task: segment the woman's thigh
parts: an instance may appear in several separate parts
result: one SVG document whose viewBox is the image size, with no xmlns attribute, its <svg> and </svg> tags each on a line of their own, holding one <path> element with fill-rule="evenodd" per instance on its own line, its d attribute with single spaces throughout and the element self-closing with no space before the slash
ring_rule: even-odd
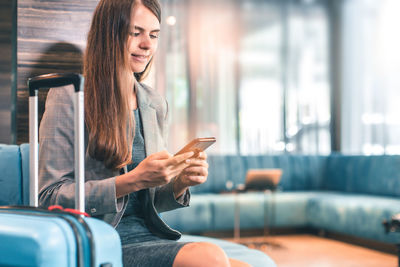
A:
<svg viewBox="0 0 400 267">
<path fill-rule="evenodd" d="M 138 243 L 124 245 L 122 246 L 123 258 L 123 266 L 126 267 L 132 266 L 139 267 L 149 267 L 172 266 L 175 258 L 178 253 L 181 249 L 186 243 L 182 242 L 178 242 L 170 240 L 166 240 L 164 241 L 153 241 Z"/>
<path fill-rule="evenodd" d="M 211 266 L 230 267 L 228 266 L 237 267 L 246 267 L 251 266 L 246 263 L 236 260 L 228 258 L 225 252 L 218 246 L 214 244 L 206 242 L 197 242 L 193 243 L 188 243 L 181 248 L 175 258 L 173 263 L 173 267 L 207 267 Z"/>
</svg>

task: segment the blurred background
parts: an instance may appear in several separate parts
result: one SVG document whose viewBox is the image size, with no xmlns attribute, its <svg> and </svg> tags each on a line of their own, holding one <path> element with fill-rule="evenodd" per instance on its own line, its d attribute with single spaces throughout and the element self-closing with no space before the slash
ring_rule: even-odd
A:
<svg viewBox="0 0 400 267">
<path fill-rule="evenodd" d="M 282 153 L 327 154 L 334 152 L 350 154 L 400 154 L 400 144 L 396 137 L 400 135 L 400 50 L 400 38 L 396 30 L 399 21 L 400 1 L 394 0 L 161 0 L 163 11 L 162 31 L 155 66 L 145 82 L 165 96 L 169 103 L 170 124 L 169 149 L 173 153 L 194 137 L 216 136 L 218 142 L 209 150 L 209 154 L 271 154 Z M 78 1 L 0 0 L 0 143 L 23 143 L 28 141 L 26 79 L 33 75 L 51 72 L 81 71 L 81 58 L 92 13 L 98 1 Z"/>
<path fill-rule="evenodd" d="M 310 153 L 327 154 L 334 151 L 346 153 L 379 154 L 400 154 L 400 143 L 396 138 L 400 133 L 399 87 L 400 55 L 400 39 L 395 29 L 400 22 L 399 16 L 400 2 L 396 0 L 292 0 L 280 1 L 250 0 L 188 1 L 170 0 L 164 2 L 164 23 L 160 54 L 155 76 L 156 88 L 164 88 L 170 105 L 172 123 L 170 143 L 175 148 L 183 145 L 183 141 L 199 136 L 216 136 L 218 141 L 212 152 L 224 154 L 236 153 L 245 154 L 283 153 Z M 166 75 L 159 76 L 160 71 Z"/>
</svg>

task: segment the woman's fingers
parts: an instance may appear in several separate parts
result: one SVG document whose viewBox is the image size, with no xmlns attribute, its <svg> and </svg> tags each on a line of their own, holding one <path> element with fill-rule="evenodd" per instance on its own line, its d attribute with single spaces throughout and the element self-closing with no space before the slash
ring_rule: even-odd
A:
<svg viewBox="0 0 400 267">
<path fill-rule="evenodd" d="M 206 152 L 203 151 L 199 153 L 197 157 L 198 159 L 202 160 L 206 160 L 207 159 L 207 155 Z"/>
<path fill-rule="evenodd" d="M 192 158 L 189 163 L 188 163 L 190 167 L 197 167 L 195 166 L 203 167 L 208 169 L 208 165 L 207 161 L 199 159 Z"/>
<path fill-rule="evenodd" d="M 203 176 L 207 176 L 208 174 L 208 168 L 206 168 L 202 166 L 196 166 L 192 167 L 189 167 L 184 170 L 184 173 L 187 174 L 199 175 Z"/>
<path fill-rule="evenodd" d="M 195 185 L 203 183 L 207 180 L 208 172 L 208 164 L 206 160 L 207 156 L 205 152 L 200 152 L 200 153 L 186 161 L 186 162 L 178 166 L 176 166 L 176 171 L 177 169 L 176 175 L 180 175 L 183 180 L 186 180 L 185 184 L 189 186 Z"/>
<path fill-rule="evenodd" d="M 172 172 L 173 170 L 173 175 L 176 176 L 182 173 L 190 173 L 194 175 L 207 176 L 208 174 L 208 163 L 204 160 L 200 160 L 195 158 L 191 158 L 191 159 L 185 161 L 175 166 L 171 167 Z"/>
<path fill-rule="evenodd" d="M 144 175 L 140 176 L 144 178 L 143 181 L 148 187 L 165 184 L 169 182 L 173 178 L 177 176 L 183 175 L 188 185 L 194 185 L 202 183 L 207 179 L 208 171 L 208 164 L 206 161 L 207 155 L 203 152 L 196 154 L 193 152 L 188 152 L 173 156 L 166 151 L 161 151 L 151 155 L 140 164 L 139 163 L 138 170 L 142 167 Z"/>
<path fill-rule="evenodd" d="M 207 176 L 199 175 L 195 174 L 191 174 L 185 173 L 186 174 L 182 174 L 181 180 L 182 178 L 184 180 L 186 185 L 188 186 L 192 186 L 204 183 L 207 179 Z"/>
<path fill-rule="evenodd" d="M 164 160 L 164 163 L 166 167 L 184 166 L 185 164 L 196 165 L 204 165 L 204 163 L 207 158 L 207 156 L 205 152 L 201 152 L 197 154 L 196 154 L 192 151 L 190 151 L 185 153 L 173 156 L 169 158 Z"/>
<path fill-rule="evenodd" d="M 179 165 L 179 164 L 183 163 L 194 155 L 194 152 L 190 152 L 192 151 L 177 155 L 176 155 L 164 161 L 166 167 L 175 166 Z"/>
<path fill-rule="evenodd" d="M 168 151 L 164 150 L 165 151 L 162 151 L 154 153 L 147 157 L 150 160 L 166 160 L 172 157 L 172 156 Z"/>
<path fill-rule="evenodd" d="M 203 183 L 207 180 L 208 172 L 208 168 L 206 168 L 201 166 L 198 166 L 194 167 L 189 167 L 184 170 L 181 174 L 181 178 L 187 186 L 191 186 L 196 185 Z"/>
</svg>

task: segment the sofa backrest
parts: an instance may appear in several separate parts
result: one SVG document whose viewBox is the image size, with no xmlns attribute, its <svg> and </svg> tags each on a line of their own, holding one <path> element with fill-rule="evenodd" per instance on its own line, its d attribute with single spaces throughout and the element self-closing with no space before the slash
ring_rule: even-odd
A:
<svg viewBox="0 0 400 267">
<path fill-rule="evenodd" d="M 396 155 L 381 155 L 377 156 L 355 155 L 351 155 L 331 154 L 327 162 L 326 169 L 326 175 L 321 189 L 354 193 L 379 195 L 386 196 L 400 196 L 400 156 Z"/>
<path fill-rule="evenodd" d="M 247 170 L 253 168 L 280 168 L 283 172 L 279 185 L 279 189 L 285 191 L 303 191 L 314 190 L 337 191 L 351 193 L 368 194 L 386 196 L 400 196 L 400 156 L 388 155 L 371 156 L 363 155 L 352 155 L 332 154 L 328 156 L 298 155 L 288 155 L 283 154 L 279 155 L 242 156 L 222 155 L 210 155 L 208 159 L 209 165 L 209 175 L 208 180 L 205 184 L 192 188 L 192 193 L 202 193 L 211 192 L 216 193 L 229 190 L 226 186 L 227 182 L 233 184 L 233 190 L 240 184 L 244 184 Z"/>
<path fill-rule="evenodd" d="M 216 193 L 230 189 L 225 185 L 232 184 L 234 189 L 240 184 L 244 184 L 247 171 L 251 169 L 281 168 L 283 172 L 279 185 L 280 189 L 287 191 L 314 190 L 320 189 L 323 183 L 324 174 L 327 156 L 291 155 L 261 155 L 257 156 L 217 155 L 211 155 L 208 157 L 209 169 L 209 176 L 207 182 L 191 189 L 195 193 L 199 193 L 212 192 Z"/>
<path fill-rule="evenodd" d="M 22 169 L 21 160 L 20 147 L 16 145 L 8 145 L 0 144 L 0 205 L 21 205 L 23 201 Z"/>
<path fill-rule="evenodd" d="M 212 155 L 208 156 L 209 170 L 209 177 L 206 183 L 192 188 L 192 193 L 217 193 L 228 190 L 227 184 L 231 184 L 234 190 L 240 184 L 244 184 L 247 170 L 251 169 L 274 168 L 280 168 L 283 172 L 279 185 L 279 189 L 285 191 L 298 191 L 321 190 L 400 197 L 400 156 L 388 155 L 373 156 L 332 154 L 328 156 L 308 155 L 291 155 L 281 154 L 276 155 L 241 156 L 235 155 Z M 0 144 L 0 205 L 29 205 L 29 144 L 15 145 L 8 145 Z"/>
<path fill-rule="evenodd" d="M 286 191 L 296 191 L 319 190 L 322 186 L 325 175 L 326 164 L 327 160 L 327 156 L 307 155 L 280 155 L 275 157 L 276 163 L 274 167 L 282 169 L 283 172 L 280 183 L 280 189 Z"/>
<path fill-rule="evenodd" d="M 30 166 L 29 162 L 30 156 L 29 144 L 20 144 L 20 149 L 22 165 L 22 189 L 23 187 L 22 193 L 22 197 L 23 205 L 29 205 L 29 170 Z"/>
</svg>

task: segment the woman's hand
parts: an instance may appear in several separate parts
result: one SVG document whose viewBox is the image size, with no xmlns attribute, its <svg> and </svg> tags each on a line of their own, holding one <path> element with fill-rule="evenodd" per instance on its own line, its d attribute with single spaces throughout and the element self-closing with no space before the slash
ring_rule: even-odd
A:
<svg viewBox="0 0 400 267">
<path fill-rule="evenodd" d="M 165 151 L 161 151 L 153 154 L 147 157 L 134 169 L 127 173 L 117 177 L 116 180 L 116 197 L 118 198 L 135 191 L 138 191 L 142 189 L 163 185 L 169 183 L 172 179 L 178 175 L 186 168 L 190 166 L 192 159 L 188 159 L 194 155 L 193 151 L 174 156 Z"/>
<path fill-rule="evenodd" d="M 204 152 L 199 152 L 196 156 L 189 159 L 188 162 L 189 166 L 185 168 L 182 172 L 176 179 L 174 183 L 174 192 L 175 198 L 180 197 L 186 190 L 189 186 L 193 186 L 198 185 L 203 183 L 207 180 L 208 172 L 207 154 Z"/>
</svg>

